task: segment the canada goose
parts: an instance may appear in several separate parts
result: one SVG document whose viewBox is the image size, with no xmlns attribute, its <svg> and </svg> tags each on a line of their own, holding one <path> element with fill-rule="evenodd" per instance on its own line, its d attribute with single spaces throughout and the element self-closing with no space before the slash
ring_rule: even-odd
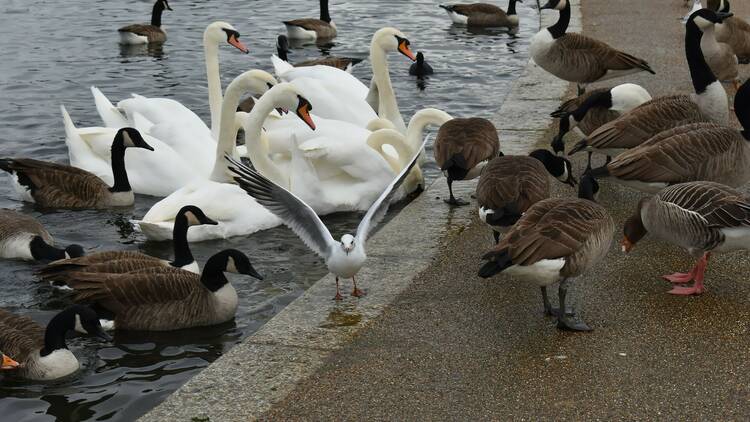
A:
<svg viewBox="0 0 750 422">
<path fill-rule="evenodd" d="M 153 151 L 152 147 L 147 144 L 137 130 L 132 128 L 121 128 L 116 134 L 111 149 L 111 160 L 115 186 L 110 187 L 98 177 L 90 172 L 66 165 L 24 158 L 0 158 L 0 169 L 11 174 L 16 188 L 24 200 L 35 203 L 44 208 L 99 209 L 133 205 L 134 197 L 125 168 L 125 150 L 130 147 L 143 148 Z"/>
<path fill-rule="evenodd" d="M 424 56 L 421 51 L 417 53 L 416 62 L 411 65 L 409 70 L 409 74 L 413 76 L 423 77 L 425 76 L 432 75 L 434 72 L 433 68 L 424 60 Z"/>
<path fill-rule="evenodd" d="M 68 350 L 65 340 L 67 332 L 75 330 L 80 331 L 107 341 L 112 338 L 103 331 L 96 313 L 88 307 L 80 305 L 73 305 L 57 314 L 44 328 L 30 318 L 14 314 L 0 308 L 0 349 L 12 356 L 20 365 L 14 373 L 20 377 L 32 380 L 51 380 L 60 378 L 71 374 L 79 369 L 79 363 L 74 354 Z"/>
<path fill-rule="evenodd" d="M 78 302 L 94 303 L 114 314 L 114 329 L 157 331 L 166 331 L 219 324 L 233 319 L 239 302 L 237 293 L 223 272 L 229 272 L 248 275 L 261 280 L 262 276 L 254 269 L 247 256 L 238 250 L 226 249 L 209 258 L 201 275 L 169 267 L 151 268 L 120 274 L 94 273 L 76 273 L 67 283 L 76 292 L 74 300 Z"/>
<path fill-rule="evenodd" d="M 344 57 L 327 56 L 295 63 L 293 65 L 296 67 L 301 67 L 321 65 L 329 66 L 350 72 L 353 66 L 363 61 L 362 59 Z M 290 53 L 289 46 L 289 42 L 286 36 L 280 34 L 277 39 L 277 54 L 280 59 L 289 63 L 288 54 Z"/>
<path fill-rule="evenodd" d="M 499 154 L 500 143 L 496 128 L 490 121 L 482 118 L 455 118 L 444 123 L 439 130 L 434 145 L 434 156 L 437 164 L 446 176 L 451 198 L 445 202 L 452 205 L 468 205 L 468 203 L 454 197 L 452 190 L 452 183 L 456 180 L 468 180 L 478 177 L 488 161 Z"/>
<path fill-rule="evenodd" d="M 283 22 L 286 27 L 289 39 L 307 40 L 328 39 L 336 37 L 337 33 L 336 25 L 332 21 L 329 13 L 328 0 L 320 0 L 320 19 L 308 18 L 297 19 Z"/>
<path fill-rule="evenodd" d="M 750 83 L 745 82 L 735 97 L 735 113 L 744 130 L 740 130 L 710 122 L 690 124 L 662 132 L 641 145 L 618 156 L 610 163 L 602 167 L 590 171 L 592 177 L 608 179 L 644 192 L 655 193 L 669 185 L 693 181 L 710 181 L 737 187 L 744 185 L 750 178 Z"/>
<path fill-rule="evenodd" d="M 582 199 L 586 199 L 594 202 L 598 202 L 598 195 L 600 190 L 600 186 L 596 179 L 589 174 L 583 174 L 581 177 L 579 182 L 578 197 Z"/>
<path fill-rule="evenodd" d="M 526 156 L 501 155 L 489 161 L 482 171 L 476 190 L 476 195 L 480 219 L 492 228 L 495 241 L 498 244 L 500 233 L 498 228 L 512 226 L 531 205 L 549 197 L 550 191 L 548 172 L 562 182 L 574 186 L 571 164 L 567 159 L 556 156 L 547 150 L 539 149 Z"/>
<path fill-rule="evenodd" d="M 564 145 L 563 138 L 568 131 L 574 129 L 584 136 L 591 134 L 596 129 L 638 106 L 652 99 L 650 95 L 645 89 L 638 85 L 630 83 L 626 83 L 609 88 L 601 88 L 593 90 L 564 102 L 551 116 L 560 119 L 560 129 L 556 137 L 552 140 L 551 146 L 556 153 L 564 153 Z"/>
<path fill-rule="evenodd" d="M 555 76 L 561 79 L 578 84 L 579 94 L 583 93 L 587 84 L 645 71 L 655 74 L 646 61 L 617 50 L 603 42 L 599 41 L 578 33 L 566 33 L 570 18 L 570 5 L 568 0 L 549 0 L 541 9 L 552 9 L 560 11 L 560 16 L 558 22 L 552 26 L 541 30 L 531 39 L 530 53 L 536 64 Z"/>
<path fill-rule="evenodd" d="M 649 233 L 658 238 L 686 249 L 690 254 L 698 259 L 694 268 L 689 273 L 675 273 L 662 277 L 675 284 L 683 284 L 694 280 L 694 285 L 689 287 L 675 286 L 669 293 L 677 295 L 702 294 L 705 290 L 703 285 L 704 275 L 711 253 L 718 252 L 728 252 L 744 249 L 750 249 L 750 198 L 738 191 L 722 184 L 702 181 L 672 185 L 653 196 L 639 201 L 636 211 L 624 224 L 622 246 L 624 252 L 629 253 L 636 243 Z"/>
<path fill-rule="evenodd" d="M 558 316 L 558 328 L 577 331 L 587 331 L 591 329 L 584 323 L 575 321 L 573 313 L 567 311 L 565 303 L 569 280 L 582 274 L 598 263 L 606 254 L 611 243 L 615 225 L 605 208 L 589 200 L 577 198 L 554 198 L 542 200 L 531 206 L 493 249 L 482 258 L 487 261 L 478 272 L 480 277 L 487 278 L 502 272 L 540 286 L 546 314 Z M 547 296 L 547 286 L 559 281 L 559 311 L 552 308 Z"/>
<path fill-rule="evenodd" d="M 60 260 L 49 264 L 37 273 L 43 281 L 47 281 L 56 286 L 67 285 L 70 277 L 78 273 L 124 273 L 142 269 L 156 267 L 156 268 L 169 267 L 180 269 L 199 274 L 200 269 L 191 252 L 187 238 L 188 227 L 206 224 L 215 226 L 217 222 L 206 216 L 201 209 L 195 206 L 189 205 L 181 208 L 176 216 L 173 231 L 174 260 L 170 261 L 158 258 L 135 251 L 107 251 L 92 254 L 78 258 Z"/>
<path fill-rule="evenodd" d="M 576 144 L 568 154 L 572 155 L 580 151 L 591 151 L 614 156 L 626 150 L 637 146 L 661 132 L 687 124 L 709 121 L 727 125 L 729 121 L 729 110 L 726 92 L 711 70 L 704 58 L 700 48 L 701 30 L 725 18 L 724 14 L 711 12 L 707 9 L 702 9 L 693 14 L 686 25 L 685 50 L 695 94 L 658 97 L 639 106 L 597 129 L 587 138 Z"/>
<path fill-rule="evenodd" d="M 2 363 L 0 366 L 0 370 L 13 370 L 19 367 L 19 363 L 12 359 L 10 356 L 6 355 L 1 351 L 0 350 L 0 355 L 2 355 Z"/>
<path fill-rule="evenodd" d="M 516 2 L 522 0 L 509 0 L 507 13 L 500 8 L 494 5 L 486 3 L 479 3 L 448 5 L 438 5 L 445 10 L 454 24 L 465 25 L 472 27 L 516 28 L 519 24 L 519 19 L 516 12 Z"/>
<path fill-rule="evenodd" d="M 713 23 L 701 28 L 703 33 L 700 44 L 703 55 L 710 68 L 719 81 L 728 81 L 732 82 L 736 91 L 739 87 L 738 58 L 732 48 L 728 43 L 718 42 L 716 33 L 717 25 Z"/>
<path fill-rule="evenodd" d="M 166 34 L 161 25 L 162 12 L 166 9 L 172 11 L 167 0 L 157 0 L 153 6 L 151 20 L 151 24 L 133 24 L 118 29 L 121 38 L 119 44 L 128 45 L 132 45 L 152 43 L 162 43 L 166 41 Z"/>
<path fill-rule="evenodd" d="M 733 52 L 738 58 L 739 62 L 745 64 L 750 63 L 750 24 L 739 17 L 735 16 L 731 16 L 716 27 L 716 37 L 719 42 L 729 44 Z M 728 0 L 708 0 L 708 8 L 718 12 L 730 13 L 730 5 Z"/>
<path fill-rule="evenodd" d="M 41 223 L 34 218 L 9 209 L 0 209 L 0 258 L 31 260 L 54 260 L 84 256 L 84 250 L 80 245 L 72 244 L 62 250 L 54 246 L 54 239 Z"/>
<path fill-rule="evenodd" d="M 352 296 L 361 297 L 366 294 L 357 287 L 355 277 L 367 259 L 365 244 L 372 231 L 385 215 L 394 196 L 417 162 L 427 142 L 426 137 L 409 162 L 384 190 L 367 211 L 359 224 L 355 235 L 347 234 L 343 235 L 340 241 L 335 240 L 329 230 L 309 205 L 287 190 L 268 179 L 253 169 L 229 157 L 226 159 L 231 163 L 230 170 L 237 175 L 234 179 L 244 191 L 259 203 L 282 220 L 311 250 L 324 259 L 330 273 L 334 274 L 336 279 L 336 294 L 333 300 L 342 300 L 339 285 L 339 278 L 352 278 L 353 282 Z"/>
</svg>

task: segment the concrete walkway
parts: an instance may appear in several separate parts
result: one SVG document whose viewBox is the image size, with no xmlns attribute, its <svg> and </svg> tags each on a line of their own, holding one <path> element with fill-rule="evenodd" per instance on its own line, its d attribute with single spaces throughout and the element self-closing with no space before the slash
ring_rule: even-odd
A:
<svg viewBox="0 0 750 422">
<path fill-rule="evenodd" d="M 747 253 L 715 257 L 707 274 L 707 293 L 700 297 L 674 297 L 665 293 L 670 287 L 657 276 L 686 268 L 693 264 L 682 250 L 647 239 L 629 256 L 624 256 L 614 243 L 605 261 L 596 270 L 578 279 L 573 286 L 575 306 L 595 331 L 581 335 L 556 331 L 553 320 L 543 317 L 539 289 L 499 276 L 486 281 L 476 277 L 481 255 L 492 243 L 489 231 L 476 222 L 463 231 L 445 236 L 442 254 L 373 322 L 349 343 L 326 358 L 322 366 L 265 415 L 264 419 L 279 420 L 396 420 L 511 420 L 591 419 L 740 420 L 750 418 L 750 257 Z M 683 52 L 683 28 L 677 19 L 686 13 L 682 0 L 587 0 L 583 6 L 584 32 L 648 60 L 658 74 L 633 77 L 654 95 L 691 90 Z M 600 199 L 620 225 L 630 213 L 640 195 L 605 183 Z M 734 1 L 734 14 L 750 17 L 750 4 Z M 558 187 L 556 195 L 574 195 L 573 190 Z M 580 171 L 583 156 L 575 161 Z"/>
</svg>

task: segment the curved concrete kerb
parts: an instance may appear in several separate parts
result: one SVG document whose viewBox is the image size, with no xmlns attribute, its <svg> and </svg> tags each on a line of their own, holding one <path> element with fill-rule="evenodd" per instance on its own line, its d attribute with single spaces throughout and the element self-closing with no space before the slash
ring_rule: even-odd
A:
<svg viewBox="0 0 750 422">
<path fill-rule="evenodd" d="M 448 208 L 440 198 L 449 196 L 445 180 L 439 179 L 380 230 L 368 243 L 368 263 L 357 278 L 369 294 L 360 300 L 347 299 L 340 304 L 332 301 L 335 284 L 333 276 L 325 276 L 255 333 L 192 379 L 159 406 L 143 417 L 141 421 L 245 421 L 259 418 L 293 389 L 296 384 L 316 371 L 330 354 L 339 349 L 380 314 L 411 283 L 412 279 L 429 266 L 446 237 L 454 236 L 468 226 L 475 217 L 475 207 Z M 530 62 L 492 120 L 499 129 L 502 149 L 505 153 L 516 154 L 528 153 L 550 126 L 549 110 L 555 109 L 568 89 L 568 84 L 551 76 Z M 455 194 L 468 199 L 475 189 L 476 182 L 455 184 Z M 572 0 L 571 31 L 580 31 L 579 0 Z M 544 13 L 541 22 L 545 27 L 555 21 L 556 13 Z"/>
</svg>

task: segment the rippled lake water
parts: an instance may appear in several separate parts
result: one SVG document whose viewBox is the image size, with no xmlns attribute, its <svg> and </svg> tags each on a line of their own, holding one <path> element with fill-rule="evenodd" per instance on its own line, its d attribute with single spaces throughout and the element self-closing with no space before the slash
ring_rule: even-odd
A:
<svg viewBox="0 0 750 422">
<path fill-rule="evenodd" d="M 116 29 L 126 24 L 149 21 L 152 1 L 29 0 L 1 0 L 0 11 L 0 156 L 24 156 L 63 162 L 68 160 L 59 105 L 64 103 L 78 127 L 100 125 L 88 87 L 98 85 L 114 102 L 135 93 L 175 98 L 208 120 L 208 108 L 201 40 L 204 27 L 213 20 L 227 20 L 239 30 L 251 53 L 245 56 L 228 46 L 221 46 L 222 80 L 225 86 L 236 75 L 251 68 L 271 69 L 269 57 L 275 50 L 275 37 L 283 31 L 282 19 L 318 15 L 317 1 L 173 0 L 163 19 L 169 39 L 162 49 L 120 49 Z M 216 251 L 230 247 L 246 252 L 266 280 L 231 277 L 241 299 L 236 321 L 216 327 L 167 333 L 117 333 L 111 345 L 83 338 L 72 338 L 68 344 L 81 361 L 83 369 L 70 378 L 50 383 L 31 383 L 0 377 L 0 416 L 7 421 L 48 420 L 96 420 L 131 421 L 147 411 L 234 344 L 249 335 L 326 273 L 323 263 L 284 227 L 249 236 L 195 244 L 191 247 L 200 263 Z M 519 3 L 522 26 L 516 37 L 500 31 L 475 33 L 453 26 L 434 0 L 332 0 L 331 13 L 341 35 L 331 45 L 296 47 L 290 59 L 299 61 L 325 53 L 366 58 L 371 35 L 382 26 L 395 26 L 407 34 L 415 51 L 422 51 L 437 73 L 422 84 L 408 74 L 409 60 L 397 54 L 390 55 L 391 75 L 403 115 L 408 120 L 415 111 L 426 106 L 441 108 L 455 116 L 490 116 L 496 111 L 527 59 L 528 39 L 537 31 L 537 11 Z M 39 218 L 62 244 L 80 243 L 90 250 L 135 249 L 166 258 L 171 255 L 171 244 L 147 242 L 129 226 L 129 219 L 142 216 L 157 199 L 139 195 L 133 209 L 122 211 L 41 212 L 18 201 L 6 175 L 0 175 L 0 206 L 17 209 Z M 34 280 L 35 267 L 24 262 L 0 262 L 1 289 L 0 306 L 45 323 L 58 311 L 70 303 L 69 298 Z M 356 227 L 359 215 L 341 214 L 325 218 L 335 234 Z M 370 83 L 369 61 L 357 66 L 353 74 Z M 438 171 L 428 165 L 427 176 L 435 178 Z"/>
</svg>

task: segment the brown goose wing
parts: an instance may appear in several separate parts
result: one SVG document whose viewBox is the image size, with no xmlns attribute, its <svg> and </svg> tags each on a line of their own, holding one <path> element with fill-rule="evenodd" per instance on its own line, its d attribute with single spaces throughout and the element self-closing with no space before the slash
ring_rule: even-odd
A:
<svg viewBox="0 0 750 422">
<path fill-rule="evenodd" d="M 138 35 L 142 36 L 146 36 L 150 42 L 162 42 L 166 40 L 165 32 L 160 28 L 156 26 L 148 24 L 133 24 L 118 29 L 118 32 L 129 32 Z"/>
<path fill-rule="evenodd" d="M 561 66 L 576 69 L 588 69 L 589 73 L 581 80 L 592 81 L 600 79 L 610 70 L 621 70 L 640 69 L 651 73 L 655 73 L 650 67 L 647 62 L 634 56 L 615 49 L 603 42 L 578 33 L 568 33 L 556 40 L 554 48 L 560 51 Z M 566 51 L 571 53 L 565 54 Z"/>
<path fill-rule="evenodd" d="M 668 188 L 659 193 L 659 200 L 676 205 L 681 208 L 698 213 L 707 223 L 709 228 L 750 227 L 750 202 L 746 196 L 740 192 L 725 185 L 711 182 L 700 181 L 696 182 L 679 184 Z"/>
<path fill-rule="evenodd" d="M 20 363 L 24 362 L 31 354 L 44 346 L 44 328 L 30 318 L 17 315 L 0 308 L 0 349 L 9 356 Z"/>
<path fill-rule="evenodd" d="M 20 184 L 30 187 L 32 195 L 39 205 L 45 206 L 75 208 L 85 208 L 94 207 L 104 200 L 109 187 L 105 182 L 95 175 L 87 171 L 70 166 L 49 162 L 23 158 L 21 159 L 0 159 L 0 168 L 8 172 L 17 173 Z"/>
<path fill-rule="evenodd" d="M 32 217 L 12 210 L 4 209 L 0 209 L 0 239 L 5 239 L 13 236 L 21 232 L 31 233 L 40 236 L 49 244 L 54 244 L 53 238 L 39 221 Z"/>
<path fill-rule="evenodd" d="M 727 154 L 735 155 L 737 130 L 710 123 L 689 125 L 689 130 L 677 129 L 671 131 L 671 136 L 658 136 L 639 146 L 616 157 L 607 167 L 609 174 L 622 180 L 636 180 L 648 183 L 679 183 L 702 179 L 706 170 L 713 166 L 722 165 L 715 162 Z"/>
<path fill-rule="evenodd" d="M 474 14 L 499 14 L 506 15 L 506 13 L 500 8 L 494 5 L 485 3 L 475 3 L 471 4 L 459 4 L 450 6 L 452 11 L 459 14 L 466 16 L 470 16 Z"/>
<path fill-rule="evenodd" d="M 319 19 L 311 18 L 305 18 L 301 19 L 298 19 L 282 22 L 286 25 L 293 26 L 297 26 L 307 30 L 316 32 L 317 36 L 323 38 L 327 38 L 336 36 L 336 29 L 329 23 Z"/>
<path fill-rule="evenodd" d="M 434 151 L 436 162 L 440 167 L 454 155 L 461 154 L 466 161 L 467 169 L 471 169 L 481 162 L 497 156 L 499 152 L 499 138 L 496 129 L 492 123 L 485 119 L 479 118 L 455 118 L 441 125 L 435 142 Z"/>
<path fill-rule="evenodd" d="M 314 59 L 301 62 L 293 64 L 296 67 L 303 67 L 310 66 L 323 65 L 345 70 L 351 65 L 357 64 L 362 60 L 358 59 L 355 59 L 343 57 L 322 57 L 320 58 Z"/>
<path fill-rule="evenodd" d="M 546 170 L 540 161 L 530 157 L 522 156 L 504 156 L 492 159 L 483 170 L 476 192 L 478 204 L 483 207 L 490 209 L 500 209 L 511 203 L 515 203 L 518 207 L 518 211 L 522 213 L 535 203 L 549 197 L 549 181 Z"/>
</svg>

